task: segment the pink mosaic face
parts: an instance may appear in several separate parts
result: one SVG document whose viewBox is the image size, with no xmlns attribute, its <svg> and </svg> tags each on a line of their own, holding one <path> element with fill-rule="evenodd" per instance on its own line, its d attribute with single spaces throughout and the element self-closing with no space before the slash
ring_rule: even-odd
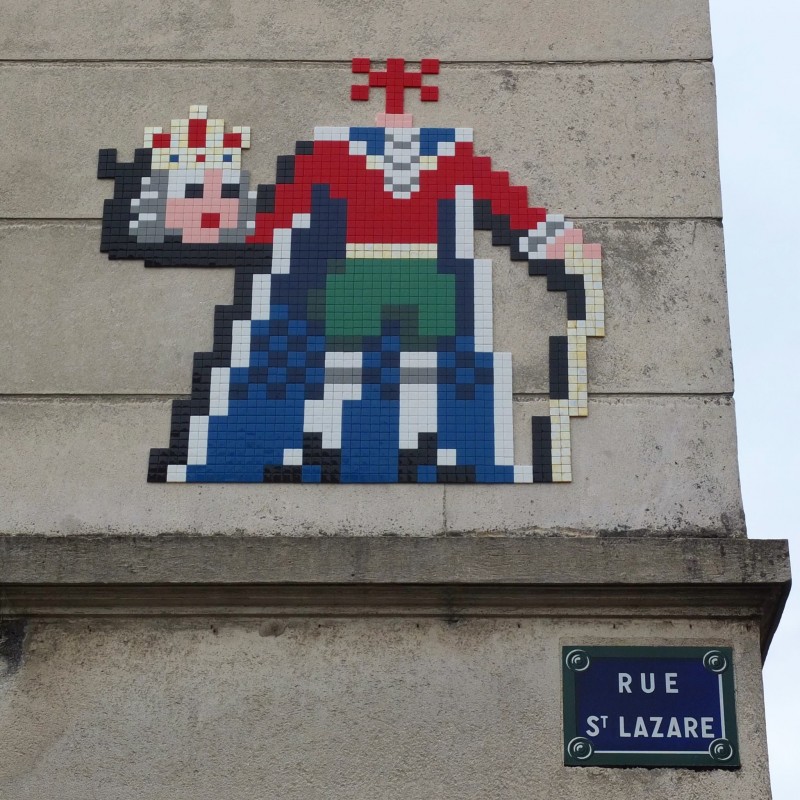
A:
<svg viewBox="0 0 800 800">
<path fill-rule="evenodd" d="M 220 229 L 233 229 L 237 227 L 239 211 L 239 199 L 222 197 L 223 177 L 223 169 L 207 169 L 203 171 L 202 197 L 176 198 L 169 198 L 166 207 L 166 228 L 181 231 L 183 241 L 187 243 L 220 243 Z"/>
</svg>

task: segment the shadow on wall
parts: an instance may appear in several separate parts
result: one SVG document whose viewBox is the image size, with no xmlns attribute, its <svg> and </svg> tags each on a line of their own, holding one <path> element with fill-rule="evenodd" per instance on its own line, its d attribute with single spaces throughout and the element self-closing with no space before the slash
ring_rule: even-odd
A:
<svg viewBox="0 0 800 800">
<path fill-rule="evenodd" d="M 0 621 L 0 678 L 10 676 L 17 672 L 22 662 L 24 642 L 27 628 L 27 621 L 23 619 Z"/>
</svg>

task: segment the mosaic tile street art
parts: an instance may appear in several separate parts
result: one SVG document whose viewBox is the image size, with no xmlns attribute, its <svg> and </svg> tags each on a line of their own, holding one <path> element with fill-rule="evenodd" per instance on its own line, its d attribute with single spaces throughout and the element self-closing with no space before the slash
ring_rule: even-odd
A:
<svg viewBox="0 0 800 800">
<path fill-rule="evenodd" d="M 571 481 L 570 418 L 587 415 L 586 338 L 605 334 L 600 245 L 584 243 L 581 231 L 564 218 L 528 204 L 526 188 L 511 185 L 508 173 L 494 170 L 488 157 L 475 156 L 470 128 L 416 128 L 404 107 L 404 92 L 417 89 L 425 102 L 438 100 L 438 88 L 422 83 L 440 70 L 436 59 L 423 60 L 418 71 L 407 69 L 403 59 L 388 59 L 385 70 L 374 70 L 369 59 L 354 59 L 352 69 L 367 82 L 352 86 L 351 99 L 364 102 L 376 88 L 386 91 L 386 107 L 374 127 L 317 127 L 312 141 L 298 141 L 294 155 L 279 158 L 275 185 L 253 185 L 241 166 L 242 152 L 250 146 L 250 129 L 241 126 L 226 133 L 223 120 L 208 118 L 206 106 L 191 106 L 188 119 L 173 120 L 169 131 L 149 127 L 132 163 L 118 163 L 116 150 L 100 150 L 98 177 L 115 180 L 114 198 L 105 202 L 101 249 L 113 259 L 141 259 L 149 267 L 235 267 L 234 304 L 216 308 L 213 352 L 195 354 L 191 398 L 174 401 L 169 447 L 151 452 L 148 480 L 156 482 L 535 483 Z M 547 289 L 566 295 L 567 330 L 550 338 L 549 415 L 532 417 L 532 464 L 514 464 L 511 354 L 493 351 L 492 261 L 474 258 L 475 230 L 491 231 L 493 245 L 509 248 L 512 261 L 526 263 L 529 275 L 545 277 Z"/>
</svg>

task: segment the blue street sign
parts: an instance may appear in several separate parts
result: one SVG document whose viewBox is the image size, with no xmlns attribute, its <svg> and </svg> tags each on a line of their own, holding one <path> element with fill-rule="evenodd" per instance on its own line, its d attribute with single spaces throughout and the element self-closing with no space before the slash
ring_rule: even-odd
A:
<svg viewBox="0 0 800 800">
<path fill-rule="evenodd" d="M 569 766 L 667 766 L 740 767 L 735 715 L 732 652 L 728 647 L 584 647 L 577 645 L 564 647 L 562 653 L 565 764 Z"/>
</svg>

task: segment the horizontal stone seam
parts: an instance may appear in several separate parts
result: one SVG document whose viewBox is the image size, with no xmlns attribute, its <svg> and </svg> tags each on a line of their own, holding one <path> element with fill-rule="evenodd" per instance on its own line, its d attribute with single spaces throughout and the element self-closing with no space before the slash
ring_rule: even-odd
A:
<svg viewBox="0 0 800 800">
<path fill-rule="evenodd" d="M 165 583 L 138 584 L 126 583 L 72 584 L 63 582 L 50 584 L 7 584 L 0 588 L 0 612 L 4 616 L 57 616 L 78 613 L 101 616 L 153 611 L 184 616 L 203 616 L 211 612 L 228 615 L 268 613 L 280 616 L 397 616 L 438 615 L 448 608 L 464 616 L 506 617 L 566 616 L 590 618 L 594 616 L 610 617 L 674 615 L 724 619 L 735 615 L 738 619 L 761 620 L 765 617 L 764 600 L 766 589 L 737 601 L 732 598 L 709 598 L 696 590 L 697 584 L 669 588 L 670 597 L 663 591 L 669 587 L 630 584 L 616 596 L 603 590 L 603 586 L 554 587 L 565 591 L 547 591 L 548 585 L 529 585 L 537 596 L 528 598 L 504 598 L 502 590 L 518 586 L 506 584 L 408 584 L 395 586 L 412 590 L 459 594 L 459 590 L 496 589 L 499 598 L 442 597 L 412 601 L 400 590 L 396 599 L 382 598 L 382 602 L 360 597 L 333 605 L 329 596 L 282 602 L 271 597 L 271 589 L 282 588 L 282 584 L 241 584 L 199 583 L 184 585 Z M 291 588 L 327 589 L 387 587 L 383 584 L 362 583 L 349 585 L 291 584 Z M 627 604 L 637 589 L 648 601 L 632 608 Z M 572 605 L 565 603 L 565 594 L 581 592 Z M 223 593 L 222 597 L 208 598 L 209 593 Z M 158 591 L 158 597 L 148 597 L 148 591 Z M 70 596 L 76 591 L 86 596 Z M 591 611 L 582 606 L 592 604 Z M 706 599 L 708 604 L 695 605 Z"/>
<path fill-rule="evenodd" d="M 674 577 L 670 581 L 642 578 L 621 582 L 598 579 L 555 581 L 535 575 L 507 577 L 501 575 L 468 577 L 438 575 L 430 577 L 409 578 L 406 574 L 398 577 L 363 576 L 334 579 L 285 579 L 267 575 L 250 577 L 246 580 L 232 580 L 216 575 L 199 575 L 188 578 L 183 571 L 179 581 L 167 575 L 172 566 L 168 560 L 159 574 L 141 575 L 121 575 L 97 570 L 95 575 L 87 577 L 85 565 L 75 564 L 79 576 L 48 575 L 46 581 L 10 572 L 0 585 L 0 603 L 14 590 L 48 591 L 60 587 L 77 592 L 81 590 L 114 591 L 145 591 L 157 589 L 178 593 L 202 589 L 245 593 L 249 590 L 285 591 L 291 599 L 298 600 L 302 592 L 315 593 L 344 589 L 356 592 L 371 588 L 378 589 L 386 595 L 393 592 L 409 592 L 430 593 L 448 588 L 457 589 L 466 595 L 470 592 L 494 592 L 510 594 L 534 591 L 540 594 L 572 596 L 582 592 L 610 597 L 628 596 L 633 592 L 663 594 L 667 605 L 680 605 L 680 594 L 704 594 L 714 601 L 712 605 L 727 605 L 735 593 L 756 613 L 763 612 L 767 604 L 779 601 L 790 585 L 789 576 L 777 573 L 752 580 L 717 580 L 714 575 Z M 39 534 L 25 534 L 18 538 L 38 538 Z M 719 596 L 724 592 L 729 593 L 725 599 Z M 756 595 L 744 601 L 745 595 Z"/>
<path fill-rule="evenodd" d="M 180 580 L 168 576 L 171 566 L 168 559 L 159 574 L 142 575 L 135 573 L 123 575 L 96 570 L 96 575 L 87 578 L 85 565 L 78 564 L 73 568 L 80 573 L 78 578 L 65 574 L 40 579 L 12 574 L 0 583 L 0 592 L 13 589 L 31 588 L 41 590 L 58 587 L 105 589 L 124 588 L 145 590 L 162 587 L 175 591 L 184 590 L 189 591 L 197 587 L 214 587 L 236 591 L 251 588 L 284 590 L 294 594 L 306 591 L 322 591 L 347 587 L 356 591 L 366 588 L 379 587 L 385 591 L 400 590 L 434 591 L 447 587 L 457 587 L 464 591 L 476 590 L 521 591 L 532 589 L 552 594 L 583 591 L 617 595 L 639 590 L 670 594 L 679 591 L 700 591 L 713 595 L 725 590 L 741 595 L 754 591 L 762 591 L 768 600 L 772 591 L 787 584 L 789 579 L 776 574 L 751 580 L 740 577 L 730 580 L 718 580 L 714 575 L 674 577 L 667 581 L 660 581 L 656 578 L 637 578 L 629 581 L 592 579 L 558 581 L 532 575 L 520 577 L 490 576 L 460 577 L 456 576 L 408 577 L 351 576 L 316 580 L 312 579 L 280 578 L 269 575 L 244 579 L 230 579 L 216 575 L 197 575 L 188 579 L 182 571 Z M 42 534 L 2 535 L 22 539 L 42 539 Z"/>
<path fill-rule="evenodd" d="M 224 59 L 171 59 L 163 58 L 141 59 L 126 59 L 52 58 L 10 59 L 0 58 L 0 66 L 82 66 L 86 65 L 177 66 L 205 66 L 228 65 L 292 67 L 335 67 L 350 68 L 351 60 L 295 59 L 228 58 Z M 468 68 L 475 66 L 486 67 L 533 67 L 566 65 L 571 66 L 593 66 L 643 64 L 712 64 L 714 59 L 710 56 L 694 58 L 564 59 L 484 60 L 446 60 L 440 59 L 440 63 L 449 67 Z"/>
<path fill-rule="evenodd" d="M 335 610 L 322 606 L 288 608 L 255 603 L 236 605 L 192 603 L 197 607 L 187 609 L 184 603 L 166 604 L 147 604 L 134 598 L 116 603 L 81 604 L 67 601 L 39 604 L 34 601 L 8 601 L 6 606 L 0 605 L 0 613 L 8 618 L 33 617 L 46 619 L 67 618 L 75 616 L 100 618 L 169 616 L 182 618 L 218 616 L 226 617 L 337 618 L 419 618 L 430 617 L 502 619 L 530 618 L 613 619 L 678 617 L 682 618 L 712 620 L 757 621 L 762 618 L 758 611 L 735 607 L 707 612 L 705 608 L 700 615 L 680 613 L 685 607 L 654 606 L 637 609 L 598 606 L 591 611 L 556 605 L 549 607 L 545 605 L 497 607 L 473 605 L 454 606 L 443 604 L 426 606 L 392 607 L 353 606 Z"/>
<path fill-rule="evenodd" d="M 0 614 L 4 617 L 29 617 L 50 618 L 80 616 L 107 618 L 121 616 L 252 616 L 361 618 L 446 616 L 450 619 L 471 618 L 516 618 L 555 617 L 576 619 L 642 617 L 736 620 L 758 620 L 760 630 L 761 658 L 765 659 L 788 594 L 789 580 L 774 580 L 753 584 L 714 584 L 688 583 L 672 584 L 632 583 L 614 590 L 606 584 L 567 585 L 482 583 L 478 584 L 373 584 L 223 584 L 119 583 L 87 584 L 0 584 Z M 272 595 L 281 588 L 307 590 L 309 596 L 286 598 L 283 603 Z M 363 594 L 371 588 L 390 589 L 381 599 Z M 336 588 L 337 607 L 333 608 L 328 591 Z M 631 593 L 636 593 L 643 602 L 630 607 Z M 342 588 L 355 593 L 342 603 Z M 417 602 L 408 602 L 415 594 L 426 595 Z M 725 593 L 734 588 L 739 597 Z M 526 597 L 513 593 L 522 588 Z M 573 602 L 563 602 L 567 595 Z"/>
<path fill-rule="evenodd" d="M 484 608 L 486 616 L 506 616 L 515 612 L 523 616 L 547 615 L 592 616 L 595 611 L 603 616 L 621 616 L 632 615 L 653 616 L 685 609 L 688 613 L 723 618 L 736 609 L 740 618 L 759 619 L 764 616 L 764 602 L 770 588 L 757 587 L 752 593 L 747 593 L 750 584 L 735 587 L 742 595 L 755 594 L 741 599 L 708 597 L 696 589 L 700 584 L 668 585 L 629 584 L 616 593 L 603 591 L 604 585 L 554 586 L 546 584 L 381 584 L 377 583 L 343 584 L 244 584 L 207 583 L 175 584 L 166 582 L 146 583 L 78 583 L 57 582 L 49 584 L 19 583 L 0 586 L 0 608 L 4 615 L 18 615 L 11 608 L 27 605 L 30 613 L 52 614 L 59 606 L 87 611 L 101 614 L 108 608 L 123 608 L 128 605 L 144 608 L 180 609 L 180 614 L 203 615 L 213 608 L 229 609 L 228 613 L 246 612 L 248 608 L 271 608 L 275 613 L 288 615 L 317 614 L 336 616 L 361 615 L 367 607 L 374 614 L 410 614 L 447 607 L 455 607 L 462 611 Z M 331 597 L 283 602 L 270 597 L 270 591 L 284 587 L 313 590 L 369 589 L 374 587 L 436 592 L 483 590 L 497 590 L 497 595 L 502 595 L 504 589 L 528 588 L 537 595 L 529 598 L 512 597 L 498 603 L 494 598 L 426 598 L 415 603 L 400 595 L 393 603 L 386 598 L 380 603 L 370 602 L 369 598 L 356 598 L 333 605 Z M 635 592 L 648 595 L 647 602 L 633 608 L 625 604 Z M 86 592 L 86 597 L 57 597 L 59 593 Z M 566 594 L 579 594 L 572 607 L 565 602 Z M 202 595 L 213 592 L 224 593 L 224 597 L 209 598 Z M 691 603 L 706 599 L 708 603 L 692 609 Z M 581 606 L 590 602 L 594 608 L 591 612 Z M 714 589 L 727 588 L 725 584 L 711 584 Z M 156 589 L 159 597 L 146 597 Z M 191 605 L 201 606 L 193 611 Z"/>
<path fill-rule="evenodd" d="M 722 216 L 591 216 L 570 216 L 571 221 L 579 223 L 588 222 L 680 222 L 703 222 L 711 224 L 718 224 L 722 222 Z M 0 223 L 5 225 L 70 224 L 78 225 L 89 224 L 100 225 L 103 220 L 99 217 L 32 217 L 0 216 Z"/>
<path fill-rule="evenodd" d="M 676 534 L 652 536 L 621 534 L 612 536 L 476 537 L 453 536 L 413 537 L 384 536 L 276 537 L 240 533 L 206 535 L 166 531 L 159 535 L 98 532 L 40 535 L 0 533 L 0 581 L 4 584 L 21 583 L 8 572 L 21 569 L 35 576 L 35 583 L 49 583 L 45 576 L 69 563 L 74 578 L 76 566 L 96 565 L 109 574 L 123 572 L 125 580 L 140 572 L 134 583 L 153 583 L 152 569 L 159 573 L 170 554 L 181 553 L 180 570 L 193 572 L 192 583 L 202 574 L 209 583 L 220 572 L 244 565 L 246 575 L 239 571 L 227 575 L 223 583 L 244 584 L 271 582 L 285 584 L 375 582 L 392 558 L 391 583 L 441 583 L 434 576 L 444 572 L 451 584 L 459 563 L 472 566 L 458 579 L 470 583 L 499 582 L 514 584 L 583 585 L 594 584 L 618 587 L 623 583 L 674 584 L 719 582 L 725 584 L 788 582 L 790 576 L 787 540 L 711 538 Z M 553 580 L 545 556 L 555 558 L 558 565 L 565 551 L 582 554 L 573 566 L 581 575 Z M 619 573 L 618 565 L 636 553 L 636 572 Z M 200 561 L 184 560 L 187 551 L 205 556 Z M 662 561 L 664 552 L 672 555 L 666 566 Z M 322 580 L 318 570 L 324 566 L 327 577 Z M 149 580 L 143 580 L 142 570 L 151 572 Z M 314 581 L 302 578 L 309 569 Z M 266 560 L 253 557 L 267 553 L 271 556 Z M 275 581 L 276 570 L 280 571 L 283 579 Z M 31 562 L 32 551 L 38 552 L 38 558 Z M 398 568 L 407 576 L 402 580 Z M 55 582 L 63 582 L 60 573 Z M 212 551 L 214 559 L 205 558 Z"/>
<path fill-rule="evenodd" d="M 589 399 L 595 398 L 622 399 L 630 397 L 700 398 L 707 397 L 716 399 L 721 398 L 729 399 L 733 397 L 733 391 L 705 392 L 646 392 L 642 391 L 618 392 L 589 391 Z M 513 400 L 546 400 L 550 397 L 547 392 L 512 393 Z"/>
<path fill-rule="evenodd" d="M 63 393 L 39 393 L 14 393 L 0 394 L 0 403 L 24 401 L 46 402 L 65 401 L 128 401 L 135 402 L 164 401 L 190 398 L 186 393 Z M 716 392 L 609 392 L 595 391 L 589 393 L 589 398 L 625 399 L 630 397 L 641 398 L 694 398 L 731 399 L 734 393 L 724 391 Z M 523 393 L 512 394 L 513 400 L 547 400 L 550 395 L 546 392 Z"/>
</svg>

